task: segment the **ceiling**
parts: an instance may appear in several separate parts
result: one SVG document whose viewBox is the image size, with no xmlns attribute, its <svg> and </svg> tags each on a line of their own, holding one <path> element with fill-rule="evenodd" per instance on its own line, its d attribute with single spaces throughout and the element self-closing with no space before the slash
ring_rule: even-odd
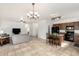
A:
<svg viewBox="0 0 79 59">
<path fill-rule="evenodd" d="M 50 17 L 49 18 L 50 14 L 56 14 L 54 13 L 59 14 L 62 16 L 65 17 L 71 16 L 69 17 L 73 16 L 71 17 L 76 16 L 78 17 L 79 15 L 79 4 L 77 3 L 36 3 L 35 8 L 35 10 L 39 12 L 41 20 L 42 19 L 49 19 Z M 23 16 L 26 17 L 26 14 L 30 11 L 32 10 L 32 6 L 31 3 L 0 3 L 0 18 L 9 18 L 7 17 L 12 18 L 19 18 Z"/>
</svg>

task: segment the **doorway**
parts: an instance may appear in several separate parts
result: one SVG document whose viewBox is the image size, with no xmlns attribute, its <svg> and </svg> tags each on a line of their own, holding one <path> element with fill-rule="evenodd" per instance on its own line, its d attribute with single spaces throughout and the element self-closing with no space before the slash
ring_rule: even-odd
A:
<svg viewBox="0 0 79 59">
<path fill-rule="evenodd" d="M 36 37 L 38 37 L 38 23 L 32 23 L 30 27 L 30 35 Z"/>
</svg>

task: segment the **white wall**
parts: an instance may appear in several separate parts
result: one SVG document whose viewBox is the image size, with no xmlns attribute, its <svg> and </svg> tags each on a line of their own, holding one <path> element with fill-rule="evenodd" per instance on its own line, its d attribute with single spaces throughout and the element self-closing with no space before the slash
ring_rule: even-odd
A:
<svg viewBox="0 0 79 59">
<path fill-rule="evenodd" d="M 48 25 L 47 20 L 43 20 L 39 21 L 38 27 L 39 25 L 38 30 L 38 37 L 44 39 L 46 39 L 46 34 L 48 31 Z"/>
<path fill-rule="evenodd" d="M 25 28 L 25 24 L 22 23 L 18 21 L 6 20 L 2 20 L 0 28 L 0 30 L 2 30 L 6 33 L 11 34 L 9 35 L 13 35 L 12 30 L 12 28 L 21 28 L 21 33 L 19 34 L 27 34 L 27 28 Z M 35 23 L 36 24 L 32 24 L 31 23 L 30 28 L 31 26 L 30 35 L 34 36 L 38 35 L 39 38 L 46 39 L 46 34 L 48 31 L 48 22 L 47 21 L 49 20 L 40 20 L 37 24 Z"/>
<path fill-rule="evenodd" d="M 48 31 L 48 25 L 49 25 L 53 26 L 51 25 L 55 22 L 49 19 L 52 19 L 50 18 L 50 14 L 54 14 L 57 13 L 63 17 L 63 19 L 70 18 L 71 17 L 72 18 L 74 16 L 78 18 L 79 16 L 78 17 L 79 13 L 79 4 L 71 4 L 73 3 L 70 4 L 66 3 L 68 4 L 63 3 L 65 4 L 57 3 L 36 3 L 35 7 L 35 11 L 39 11 L 38 12 L 40 15 L 40 19 L 38 20 L 40 20 L 38 24 L 38 37 L 41 38 L 45 39 L 46 38 L 46 34 Z M 32 10 L 32 6 L 31 3 L 17 4 L 18 3 L 13 4 L 9 3 L 11 4 L 5 4 L 7 3 L 3 4 L 0 4 L 0 20 L 1 18 L 0 23 L 1 22 L 0 25 L 1 23 L 0 29 L 2 29 L 6 32 L 12 34 L 12 29 L 11 31 L 12 27 L 21 27 L 22 29 L 22 33 L 25 33 L 26 31 L 27 30 L 23 27 L 25 27 L 24 24 L 20 24 L 18 21 L 21 17 L 22 16 L 26 17 L 26 14 L 30 11 Z M 34 25 L 30 25 L 32 26 L 31 31 L 31 33 L 29 33 L 35 35 L 36 30 L 35 32 L 35 26 Z M 2 20 L 2 23 L 1 21 Z"/>
<path fill-rule="evenodd" d="M 23 24 L 19 22 L 8 20 L 3 20 L 1 23 L 0 30 L 2 30 L 6 33 L 11 34 L 9 35 L 13 35 L 12 30 L 12 28 L 21 28 L 21 33 L 19 34 L 26 34 L 27 32 L 24 24 Z"/>
</svg>

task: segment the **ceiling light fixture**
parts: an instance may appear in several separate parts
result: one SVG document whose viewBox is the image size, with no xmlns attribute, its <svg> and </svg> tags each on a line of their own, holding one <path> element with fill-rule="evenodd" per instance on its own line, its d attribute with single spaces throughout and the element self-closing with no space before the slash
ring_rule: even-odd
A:
<svg viewBox="0 0 79 59">
<path fill-rule="evenodd" d="M 61 16 L 58 14 L 51 14 L 50 16 L 52 20 L 55 19 L 59 18 L 60 20 Z"/>
<path fill-rule="evenodd" d="M 35 11 L 35 3 L 32 3 L 33 10 L 28 13 L 27 14 L 27 20 L 28 20 L 30 21 L 28 22 L 34 21 L 39 19 L 39 15 L 38 12 Z M 28 21 L 25 21 L 23 16 L 21 19 L 20 17 L 20 21 L 24 23 L 27 23 Z"/>
</svg>

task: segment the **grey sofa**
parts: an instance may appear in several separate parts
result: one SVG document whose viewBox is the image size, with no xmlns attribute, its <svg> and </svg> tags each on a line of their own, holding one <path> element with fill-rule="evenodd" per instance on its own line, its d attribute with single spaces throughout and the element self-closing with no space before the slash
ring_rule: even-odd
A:
<svg viewBox="0 0 79 59">
<path fill-rule="evenodd" d="M 31 39 L 29 35 L 27 34 L 21 34 L 17 35 L 12 35 L 12 44 L 17 44 L 30 41 Z"/>
</svg>

